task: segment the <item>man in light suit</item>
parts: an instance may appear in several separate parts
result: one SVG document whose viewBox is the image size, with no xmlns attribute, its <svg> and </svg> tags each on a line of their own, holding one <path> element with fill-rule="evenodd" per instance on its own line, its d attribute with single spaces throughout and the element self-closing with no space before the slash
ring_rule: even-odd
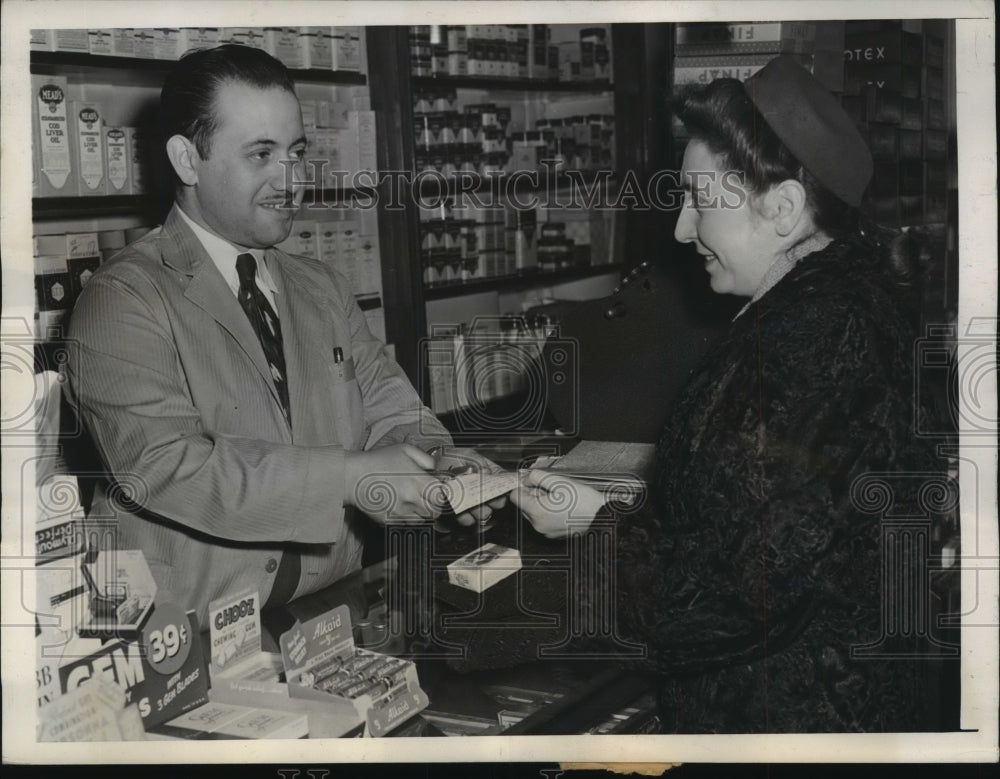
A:
<svg viewBox="0 0 1000 779">
<path fill-rule="evenodd" d="M 273 247 L 288 236 L 303 191 L 288 175 L 300 176 L 306 145 L 299 104 L 284 66 L 264 52 L 241 46 L 225 46 L 184 56 L 160 93 L 167 153 L 177 179 L 176 202 L 162 226 L 128 247 L 96 273 L 77 302 L 69 334 L 80 346 L 69 363 L 70 397 L 93 438 L 110 477 L 98 490 L 89 520 L 110 520 L 115 531 L 109 545 L 143 550 L 163 598 L 196 611 L 203 626 L 211 600 L 255 589 L 267 604 L 283 603 L 331 583 L 361 565 L 360 521 L 428 521 L 440 513 L 430 469 L 442 464 L 427 452 L 452 440 L 369 330 L 345 277 L 319 261 L 290 256 Z M 467 522 L 488 518 L 486 506 Z"/>
</svg>

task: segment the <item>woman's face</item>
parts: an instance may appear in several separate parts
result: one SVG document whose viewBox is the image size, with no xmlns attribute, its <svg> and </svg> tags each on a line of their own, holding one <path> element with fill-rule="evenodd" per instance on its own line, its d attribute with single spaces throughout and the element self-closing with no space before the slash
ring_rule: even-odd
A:
<svg viewBox="0 0 1000 779">
<path fill-rule="evenodd" d="M 753 196 L 744 188 L 740 172 L 724 170 L 720 155 L 715 155 L 703 141 L 692 140 L 685 149 L 680 178 L 685 192 L 684 203 L 675 230 L 676 241 L 693 244 L 703 258 L 713 291 L 720 294 L 732 294 L 750 297 L 755 293 L 768 269 L 781 249 L 779 238 L 771 221 L 758 213 Z"/>
</svg>

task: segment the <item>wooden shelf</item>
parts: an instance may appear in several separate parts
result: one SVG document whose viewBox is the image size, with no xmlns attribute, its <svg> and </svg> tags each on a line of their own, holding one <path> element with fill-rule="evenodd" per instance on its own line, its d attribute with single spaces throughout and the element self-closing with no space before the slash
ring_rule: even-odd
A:
<svg viewBox="0 0 1000 779">
<path fill-rule="evenodd" d="M 521 172 L 514 174 L 504 172 L 485 176 L 475 174 L 467 181 L 480 183 L 470 189 L 464 183 L 460 189 L 458 179 L 431 174 L 415 174 L 417 194 L 423 198 L 452 197 L 460 192 L 471 193 L 512 194 L 543 193 L 567 190 L 574 186 L 588 192 L 597 184 L 603 183 L 605 187 L 611 187 L 617 180 L 613 171 L 608 176 L 606 171 L 573 171 L 552 176 L 543 170 L 538 172 L 538 186 L 534 186 L 528 177 Z"/>
<path fill-rule="evenodd" d="M 577 92 L 592 93 L 613 91 L 614 87 L 613 82 L 592 80 L 584 81 L 561 81 L 553 79 L 505 78 L 495 77 L 460 76 L 437 75 L 439 76 L 412 76 L 411 81 L 413 88 L 448 87 L 458 89 L 496 90 L 542 92 Z"/>
<path fill-rule="evenodd" d="M 172 203 L 172 196 L 159 200 L 155 194 L 131 195 L 52 197 L 33 198 L 32 203 L 33 220 L 49 220 L 83 218 L 97 218 L 119 216 L 146 215 L 153 213 L 166 214 Z M 307 193 L 303 202 L 307 205 L 330 207 L 348 202 L 350 194 L 354 192 L 370 197 L 372 193 L 364 190 L 344 189 L 325 189 L 316 193 L 314 197 Z"/>
<path fill-rule="evenodd" d="M 513 276 L 493 277 L 462 282 L 453 282 L 424 286 L 424 300 L 436 300 L 495 291 L 499 292 L 530 288 L 585 279 L 613 273 L 620 274 L 623 268 L 621 263 L 596 266 L 575 267 L 546 272 L 535 271 Z"/>
<path fill-rule="evenodd" d="M 164 77 L 176 61 L 86 54 L 77 52 L 50 52 L 32 51 L 30 55 L 30 70 L 32 74 L 53 75 L 92 76 L 100 78 L 102 83 L 117 83 L 141 86 L 161 86 Z M 295 81 L 301 81 L 348 85 L 363 85 L 368 82 L 365 74 L 352 71 L 339 71 L 315 69 L 289 69 L 290 74 Z"/>
</svg>

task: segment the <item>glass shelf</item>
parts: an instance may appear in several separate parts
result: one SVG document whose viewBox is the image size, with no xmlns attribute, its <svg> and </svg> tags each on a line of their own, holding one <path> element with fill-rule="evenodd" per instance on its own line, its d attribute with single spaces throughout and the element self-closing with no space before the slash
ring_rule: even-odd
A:
<svg viewBox="0 0 1000 779">
<path fill-rule="evenodd" d="M 613 273 L 620 274 L 623 268 L 621 263 L 567 268 L 553 271 L 535 271 L 512 276 L 492 277 L 461 282 L 448 282 L 424 286 L 424 299 L 428 301 L 495 291 L 500 292 L 519 290 L 585 279 Z"/>
<path fill-rule="evenodd" d="M 415 88 L 449 87 L 457 89 L 496 90 L 542 92 L 581 92 L 585 93 L 610 92 L 614 89 L 613 83 L 607 80 L 569 81 L 561 81 L 554 79 L 542 79 L 439 75 L 437 76 L 411 76 L 411 85 Z"/>
</svg>

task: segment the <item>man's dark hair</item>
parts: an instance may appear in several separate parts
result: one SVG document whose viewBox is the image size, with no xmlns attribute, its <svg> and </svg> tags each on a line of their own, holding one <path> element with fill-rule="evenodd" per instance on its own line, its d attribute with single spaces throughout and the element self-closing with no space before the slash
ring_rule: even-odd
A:
<svg viewBox="0 0 1000 779">
<path fill-rule="evenodd" d="M 184 54 L 164 82 L 160 97 L 161 125 L 164 141 L 175 135 L 181 135 L 192 141 L 202 159 L 209 157 L 211 137 L 217 127 L 215 105 L 217 92 L 225 84 L 240 83 L 259 88 L 282 88 L 294 94 L 294 84 L 286 67 L 279 61 L 262 50 L 242 45 L 227 44 L 209 49 L 194 50 Z"/>
</svg>

